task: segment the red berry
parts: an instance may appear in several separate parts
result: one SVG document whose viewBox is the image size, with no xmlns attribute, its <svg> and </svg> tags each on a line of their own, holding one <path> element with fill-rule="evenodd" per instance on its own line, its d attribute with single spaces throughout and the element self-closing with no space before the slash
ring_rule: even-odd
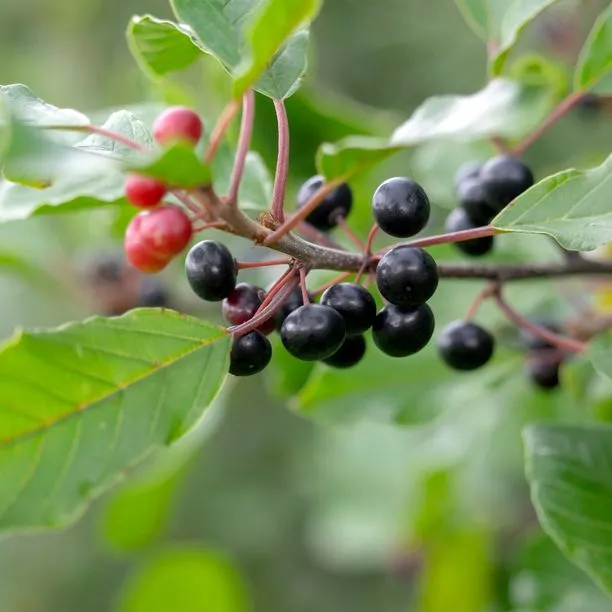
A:
<svg viewBox="0 0 612 612">
<path fill-rule="evenodd" d="M 201 119 L 192 109 L 181 106 L 175 106 L 167 109 L 158 116 L 153 125 L 153 135 L 156 141 L 163 146 L 167 146 L 178 141 L 182 141 L 194 145 L 200 140 L 203 130 L 203 125 Z"/>
<path fill-rule="evenodd" d="M 125 194 L 128 201 L 135 206 L 142 208 L 152 208 L 158 205 L 167 192 L 166 186 L 161 182 L 153 178 L 136 174 L 130 174 L 126 177 L 125 186 Z"/>
<path fill-rule="evenodd" d="M 148 244 L 142 240 L 141 228 L 143 217 L 143 212 L 133 218 L 127 228 L 124 240 L 124 248 L 127 259 L 132 266 L 141 272 L 151 274 L 160 271 L 167 266 L 171 258 L 164 255 L 154 249 Z"/>
</svg>

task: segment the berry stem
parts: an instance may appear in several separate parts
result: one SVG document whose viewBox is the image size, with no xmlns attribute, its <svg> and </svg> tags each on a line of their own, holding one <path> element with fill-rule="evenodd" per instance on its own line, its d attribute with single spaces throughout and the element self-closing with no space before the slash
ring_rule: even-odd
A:
<svg viewBox="0 0 612 612">
<path fill-rule="evenodd" d="M 227 224 L 222 221 L 216 221 L 212 222 L 208 222 L 201 224 L 193 223 L 193 232 L 199 232 L 204 231 L 208 229 L 217 229 L 227 231 Z"/>
<path fill-rule="evenodd" d="M 278 258 L 280 259 L 275 259 L 256 262 L 243 262 L 237 261 L 236 263 L 238 270 L 247 269 L 252 269 L 257 268 L 277 266 L 284 265 L 289 265 L 291 262 L 291 260 L 286 258 Z"/>
<path fill-rule="evenodd" d="M 238 112 L 240 104 L 237 100 L 232 100 L 224 109 L 218 119 L 216 124 L 213 129 L 208 146 L 205 153 L 205 163 L 210 164 L 214 157 L 232 121 Z"/>
<path fill-rule="evenodd" d="M 288 268 L 274 283 L 271 288 L 267 291 L 265 296 L 261 304 L 260 303 L 260 308 L 265 307 L 280 290 L 291 278 L 295 276 L 295 270 L 292 268 Z"/>
<path fill-rule="evenodd" d="M 226 200 L 227 206 L 237 206 L 239 190 L 244 171 L 246 160 L 250 145 L 253 130 L 255 110 L 255 99 L 253 90 L 248 90 L 243 97 L 243 102 L 241 124 L 238 144 L 233 167 L 229 191 Z"/>
<path fill-rule="evenodd" d="M 274 99 L 274 105 L 276 113 L 278 128 L 278 149 L 276 169 L 272 199 L 271 213 L 279 222 L 284 223 L 284 205 L 289 162 L 289 146 L 290 140 L 288 119 L 283 99 Z"/>
<path fill-rule="evenodd" d="M 365 251 L 366 255 L 371 255 L 373 243 L 379 228 L 378 224 L 374 223 L 368 234 L 365 245 Z"/>
<path fill-rule="evenodd" d="M 531 322 L 516 311 L 506 302 L 502 295 L 500 287 L 498 287 L 493 296 L 499 308 L 508 319 L 518 327 L 549 343 L 562 350 L 572 352 L 582 353 L 586 351 L 586 344 L 552 332 L 544 327 Z"/>
<path fill-rule="evenodd" d="M 335 220 L 336 220 L 337 224 L 345 234 L 357 248 L 361 251 L 367 250 L 364 244 L 350 227 L 342 215 L 338 215 Z"/>
<path fill-rule="evenodd" d="M 310 304 L 310 297 L 308 293 L 307 285 L 306 280 L 308 272 L 307 268 L 299 268 L 299 279 L 302 296 L 303 304 Z"/>
<path fill-rule="evenodd" d="M 312 292 L 315 296 L 321 295 L 325 290 L 334 285 L 342 282 L 348 279 L 353 276 L 354 272 L 346 272 L 336 276 L 329 281 L 325 283 Z"/>
<path fill-rule="evenodd" d="M 579 102 L 583 96 L 585 92 L 573 92 L 566 97 L 562 102 L 558 104 L 537 128 L 529 134 L 513 149 L 512 154 L 516 156 L 522 156 L 529 147 L 533 144 L 550 128 Z"/>
<path fill-rule="evenodd" d="M 308 202 L 278 228 L 267 236 L 263 243 L 269 246 L 277 242 L 294 228 L 310 214 L 315 209 L 317 205 L 325 199 L 342 181 L 338 179 L 322 186 L 311 198 Z"/>
<path fill-rule="evenodd" d="M 321 246 L 328 247 L 333 249 L 342 250 L 342 247 L 335 241 L 323 232 L 306 222 L 302 222 L 297 226 L 297 231 L 312 242 Z"/>
<path fill-rule="evenodd" d="M 148 153 L 151 151 L 146 147 L 119 133 L 100 127 L 89 124 L 85 125 L 65 125 L 57 124 L 55 125 L 48 125 L 42 126 L 44 129 L 62 131 L 71 131 L 84 132 L 90 134 L 96 134 L 110 139 L 126 146 L 134 150 L 144 153 Z"/>
<path fill-rule="evenodd" d="M 489 299 L 495 295 L 499 288 L 499 284 L 495 282 L 489 284 L 482 290 L 478 293 L 470 307 L 467 314 L 465 318 L 466 321 L 472 321 L 476 316 L 478 311 L 484 302 Z"/>
</svg>

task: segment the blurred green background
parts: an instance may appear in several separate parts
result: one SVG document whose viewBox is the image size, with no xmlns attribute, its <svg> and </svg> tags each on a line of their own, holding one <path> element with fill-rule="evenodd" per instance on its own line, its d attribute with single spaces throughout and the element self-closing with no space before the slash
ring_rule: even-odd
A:
<svg viewBox="0 0 612 612">
<path fill-rule="evenodd" d="M 416 611 L 422 612 L 597 611 L 612 607 L 580 572 L 571 567 L 537 528 L 522 471 L 520 428 L 533 419 L 609 418 L 606 402 L 584 408 L 579 387 L 551 396 L 530 389 L 509 336 L 507 353 L 488 372 L 459 379 L 443 371 L 431 353 L 399 363 L 373 356 L 352 373 L 316 370 L 297 399 L 293 398 L 311 372 L 279 355 L 271 371 L 256 379 L 231 383 L 200 427 L 177 451 L 166 453 L 96 503 L 76 525 L 60 533 L 8 537 L 0 542 L 0 612 L 70 612 L 114 610 L 199 610 L 215 612 Z M 452 0 L 328 0 L 313 29 L 311 70 L 303 90 L 287 103 L 292 127 L 292 190 L 313 172 L 316 146 L 352 133 L 387 133 L 430 95 L 474 92 L 485 83 L 485 49 L 464 23 Z M 83 0 L 25 0 L 0 3 L 0 83 L 23 82 L 48 102 L 89 112 L 148 101 L 193 103 L 209 117 L 220 110 L 228 82 L 210 61 L 156 88 L 140 75 L 123 38 L 127 22 L 133 12 L 172 17 L 166 0 Z M 120 247 L 121 212 L 106 211 L 32 220 L 0 227 L 0 332 L 5 338 L 18 326 L 48 326 L 95 313 L 107 314 L 131 303 L 108 282 L 92 278 L 91 268 Z M 355 228 L 364 233 L 369 226 L 368 200 L 378 181 L 392 173 L 412 174 L 420 178 L 437 205 L 434 225 L 452 204 L 452 170 L 446 165 L 491 153 L 488 145 L 442 144 L 404 155 L 356 180 Z M 556 169 L 598 162 L 610 149 L 612 115 L 604 108 L 594 111 L 578 109 L 531 150 L 527 157 L 539 176 Z M 539 52 L 553 62 L 559 96 L 567 86 L 571 62 L 603 1 L 562 2 L 528 29 L 512 59 Z M 433 304 L 440 322 L 461 316 L 478 290 L 478 283 L 447 283 Z M 540 259 L 557 255 L 545 238 L 507 238 L 499 243 L 498 260 Z M 511 301 L 526 311 L 566 311 L 566 300 L 551 300 L 545 284 L 513 287 Z M 272 104 L 259 98 L 255 146 L 271 164 L 275 156 L 275 128 Z M 188 295 L 179 265 L 162 277 L 176 307 L 205 316 L 218 316 Z M 320 416 L 348 413 L 356 403 L 374 418 L 328 426 L 296 414 L 296 408 Z M 503 334 L 510 334 L 495 314 L 485 309 L 483 316 Z M 164 593 L 163 567 L 175 578 Z M 457 257 L 448 249 L 438 249 L 440 259 Z M 149 571 L 151 578 L 143 588 L 138 580 Z M 181 596 L 193 592 L 192 604 L 182 603 Z M 249 245 L 235 245 L 249 255 Z"/>
</svg>

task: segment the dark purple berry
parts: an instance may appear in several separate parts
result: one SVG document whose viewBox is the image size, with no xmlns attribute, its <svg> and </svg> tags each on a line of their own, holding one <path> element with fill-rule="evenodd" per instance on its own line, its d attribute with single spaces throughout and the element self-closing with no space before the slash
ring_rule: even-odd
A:
<svg viewBox="0 0 612 612">
<path fill-rule="evenodd" d="M 427 195 L 419 184 L 409 178 L 395 177 L 383 182 L 376 190 L 373 196 L 372 203 L 373 215 L 380 228 L 386 233 L 391 236 L 404 238 L 413 236 L 422 230 L 428 222 L 430 215 L 430 203 Z"/>
<path fill-rule="evenodd" d="M 522 341 L 526 348 L 532 351 L 554 348 L 556 347 L 540 337 L 533 334 L 525 330 L 521 330 L 520 335 Z M 548 320 L 533 320 L 532 322 L 538 326 L 543 328 L 553 333 L 560 334 L 561 330 L 560 326 L 553 322 Z"/>
<path fill-rule="evenodd" d="M 487 236 L 485 237 L 462 241 L 453 242 L 454 247 L 466 254 L 473 257 L 483 256 L 491 251 L 494 245 L 494 236 Z M 475 228 L 480 226 L 473 223 L 463 208 L 459 207 L 451 212 L 447 218 L 444 229 L 448 232 L 456 232 Z"/>
<path fill-rule="evenodd" d="M 354 335 L 346 338 L 344 342 L 338 350 L 331 356 L 323 360 L 324 363 L 332 367 L 339 368 L 349 368 L 358 364 L 364 357 L 366 350 L 366 342 L 363 335 Z"/>
<path fill-rule="evenodd" d="M 537 387 L 546 390 L 551 390 L 559 387 L 560 381 L 560 359 L 553 355 L 557 351 L 546 350 L 531 354 L 525 364 L 525 372 L 529 380 Z"/>
<path fill-rule="evenodd" d="M 253 331 L 233 340 L 230 355 L 230 364 L 229 373 L 235 376 L 250 376 L 261 372 L 270 362 L 272 355 L 272 348 L 268 339 L 258 331 Z"/>
<path fill-rule="evenodd" d="M 255 314 L 261 305 L 265 295 L 265 291 L 258 287 L 249 283 L 243 282 L 237 284 L 228 297 L 223 300 L 222 305 L 222 312 L 226 321 L 232 325 L 240 325 L 252 319 Z M 266 335 L 270 333 L 274 330 L 274 323 L 273 319 L 269 319 L 260 326 L 258 330 Z"/>
<path fill-rule="evenodd" d="M 235 261 L 227 247 L 218 241 L 206 240 L 193 246 L 187 254 L 185 265 L 187 279 L 194 293 L 204 300 L 213 302 L 220 301 L 229 296 L 236 286 L 237 271 Z"/>
<path fill-rule="evenodd" d="M 389 305 L 380 310 L 373 325 L 373 339 L 377 347 L 384 353 L 392 357 L 404 357 L 417 353 L 427 345 L 433 335 L 435 324 L 433 312 L 426 303 L 414 308 L 408 308 Z"/>
<path fill-rule="evenodd" d="M 330 307 L 337 311 L 344 318 L 346 325 L 346 335 L 361 334 L 371 327 L 376 316 L 376 303 L 369 291 L 356 283 L 344 282 L 329 287 L 321 296 L 320 303 Z"/>
<path fill-rule="evenodd" d="M 447 325 L 441 332 L 437 341 L 438 352 L 445 363 L 456 370 L 468 371 L 480 368 L 490 360 L 494 351 L 494 338 L 488 331 L 472 322 L 457 320 Z"/>
<path fill-rule="evenodd" d="M 352 192 L 348 184 L 344 183 L 337 187 L 321 201 L 313 211 L 304 219 L 310 224 L 321 231 L 328 231 L 334 228 L 338 222 L 338 217 L 346 218 L 349 214 L 352 208 L 353 198 Z M 311 198 L 324 184 L 324 177 L 317 175 L 312 177 L 302 185 L 298 193 L 297 200 L 298 208 L 302 208 Z"/>
<path fill-rule="evenodd" d="M 534 178 L 530 169 L 520 160 L 511 156 L 503 155 L 491 159 L 483 165 L 479 177 L 482 183 L 489 205 L 497 212 L 501 211 L 507 205 L 534 184 Z"/>
<path fill-rule="evenodd" d="M 487 226 L 497 213 L 487 202 L 485 193 L 482 182 L 477 178 L 465 179 L 458 187 L 457 192 L 460 207 L 464 209 L 468 216 L 475 226 Z"/>
<path fill-rule="evenodd" d="M 471 161 L 465 163 L 460 166 L 455 175 L 454 182 L 455 188 L 458 189 L 461 184 L 465 181 L 469 179 L 477 178 L 479 174 L 482 167 L 482 161 Z"/>
<path fill-rule="evenodd" d="M 400 245 L 386 252 L 379 262 L 376 271 L 376 282 L 381 295 L 388 301 L 397 306 L 412 307 L 423 304 L 432 297 L 436 290 L 439 279 L 437 266 L 434 259 L 425 251 L 421 248 L 404 245 Z"/>
<path fill-rule="evenodd" d="M 158 279 L 151 277 L 142 277 L 139 293 L 139 305 L 145 307 L 169 307 L 170 303 L 170 297 L 167 289 Z"/>
<path fill-rule="evenodd" d="M 300 287 L 297 287 L 289 296 L 275 313 L 274 318 L 276 329 L 280 331 L 282 325 L 286 317 L 292 312 L 304 304 L 302 291 Z M 314 295 L 309 292 L 309 301 L 314 302 Z"/>
</svg>

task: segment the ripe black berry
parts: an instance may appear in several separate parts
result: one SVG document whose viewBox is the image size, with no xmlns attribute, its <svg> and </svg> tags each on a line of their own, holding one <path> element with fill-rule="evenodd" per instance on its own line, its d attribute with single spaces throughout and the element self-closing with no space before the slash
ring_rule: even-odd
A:
<svg viewBox="0 0 612 612">
<path fill-rule="evenodd" d="M 492 250 L 494 243 L 494 236 L 487 236 L 485 237 L 452 243 L 456 248 L 466 254 L 475 257 L 484 255 Z M 452 211 L 446 219 L 445 228 L 446 232 L 453 232 L 471 229 L 479 226 L 474 224 L 466 212 L 461 206 Z"/>
<path fill-rule="evenodd" d="M 292 312 L 304 304 L 302 292 L 300 287 L 297 287 L 289 296 L 282 305 L 275 313 L 274 318 L 276 329 L 280 331 L 282 325 L 286 317 Z M 314 296 L 309 291 L 309 300 L 310 302 L 314 301 Z"/>
<path fill-rule="evenodd" d="M 168 307 L 170 304 L 170 298 L 169 293 L 165 286 L 157 279 L 150 277 L 142 277 L 139 293 L 139 305 L 145 307 Z"/>
<path fill-rule="evenodd" d="M 427 195 L 421 186 L 410 178 L 394 177 L 383 182 L 376 190 L 373 196 L 372 203 L 374 217 L 380 228 L 386 233 L 392 236 L 405 238 L 413 236 L 422 230 L 428 222 L 430 214 L 430 203 Z"/>
<path fill-rule="evenodd" d="M 465 371 L 477 369 L 487 363 L 493 355 L 494 349 L 494 337 L 486 330 L 471 322 L 458 320 L 450 323 L 444 328 L 438 338 L 437 345 L 438 351 L 443 361 L 452 368 Z"/>
<path fill-rule="evenodd" d="M 460 166 L 455 175 L 454 182 L 455 188 L 458 189 L 461 184 L 465 181 L 469 179 L 477 178 L 479 174 L 482 167 L 482 162 L 476 161 L 472 161 L 464 163 Z"/>
<path fill-rule="evenodd" d="M 307 361 L 321 360 L 329 357 L 339 350 L 346 337 L 346 326 L 344 320 L 340 314 L 330 307 L 318 304 L 306 304 L 295 310 L 287 316 L 282 325 L 280 333 L 282 342 L 288 352 L 295 357 Z"/>
<path fill-rule="evenodd" d="M 371 327 L 376 316 L 376 304 L 372 296 L 368 290 L 357 284 L 348 282 L 343 282 L 330 287 L 321 295 L 320 303 L 330 307 L 337 311 L 344 319 L 346 326 L 346 331 L 347 335 L 359 334 L 364 332 Z"/>
<path fill-rule="evenodd" d="M 504 155 L 492 158 L 483 165 L 479 177 L 482 183 L 489 205 L 497 212 L 501 211 L 504 207 L 534 184 L 534 177 L 529 168 L 519 159 Z"/>
<path fill-rule="evenodd" d="M 230 374 L 237 376 L 250 376 L 261 372 L 270 362 L 272 355 L 272 348 L 268 339 L 258 331 L 253 331 L 233 340 L 230 355 L 230 366 L 229 370 Z"/>
<path fill-rule="evenodd" d="M 544 351 L 541 353 L 531 355 L 525 364 L 525 372 L 530 381 L 536 386 L 545 390 L 551 390 L 557 388 L 560 383 L 560 378 L 559 374 L 560 366 L 560 360 L 551 356 L 546 355 L 551 351 Z"/>
<path fill-rule="evenodd" d="M 240 325 L 250 320 L 255 314 L 261 305 L 265 294 L 264 290 L 249 283 L 243 282 L 237 284 L 234 289 L 222 303 L 222 312 L 224 317 L 227 322 L 233 325 Z M 257 328 L 263 333 L 267 335 L 274 330 L 274 321 L 270 319 Z"/>
<path fill-rule="evenodd" d="M 373 325 L 373 339 L 378 348 L 384 353 L 392 357 L 403 357 L 411 355 L 420 351 L 428 344 L 434 332 L 435 322 L 433 312 L 427 304 L 423 304 L 415 308 L 406 308 L 389 305 L 380 310 Z"/>
<path fill-rule="evenodd" d="M 463 181 L 458 187 L 457 192 L 460 207 L 464 209 L 475 226 L 481 226 L 488 225 L 495 216 L 497 212 L 488 204 L 482 182 L 477 178 L 471 178 Z"/>
<path fill-rule="evenodd" d="M 324 363 L 335 368 L 349 368 L 354 366 L 362 360 L 366 351 L 366 342 L 363 335 L 354 335 L 346 338 L 344 342 L 338 350 L 331 356 L 323 360 Z"/>
<path fill-rule="evenodd" d="M 522 341 L 527 349 L 533 351 L 537 350 L 555 348 L 552 344 L 541 338 L 525 330 L 521 330 L 520 335 Z M 561 332 L 560 326 L 551 321 L 545 320 L 532 320 L 533 323 L 549 331 L 557 334 Z"/>
<path fill-rule="evenodd" d="M 316 228 L 322 231 L 328 231 L 336 226 L 338 217 L 347 217 L 352 207 L 353 197 L 352 192 L 348 184 L 344 183 L 337 187 L 307 216 L 305 220 Z M 303 207 L 310 199 L 324 184 L 324 177 L 317 175 L 312 177 L 302 185 L 298 193 L 297 200 L 298 208 Z"/>
<path fill-rule="evenodd" d="M 193 291 L 201 298 L 208 301 L 220 301 L 227 297 L 235 288 L 237 272 L 234 258 L 226 246 L 216 241 L 206 240 L 193 246 L 187 254 L 185 265 L 187 279 Z"/>
<path fill-rule="evenodd" d="M 408 307 L 413 307 L 424 303 L 431 298 L 437 288 L 439 279 L 437 266 L 434 259 L 427 252 L 420 248 L 405 245 L 401 245 L 393 248 L 383 255 L 377 267 L 376 274 L 377 285 L 381 295 L 394 305 Z"/>
</svg>

